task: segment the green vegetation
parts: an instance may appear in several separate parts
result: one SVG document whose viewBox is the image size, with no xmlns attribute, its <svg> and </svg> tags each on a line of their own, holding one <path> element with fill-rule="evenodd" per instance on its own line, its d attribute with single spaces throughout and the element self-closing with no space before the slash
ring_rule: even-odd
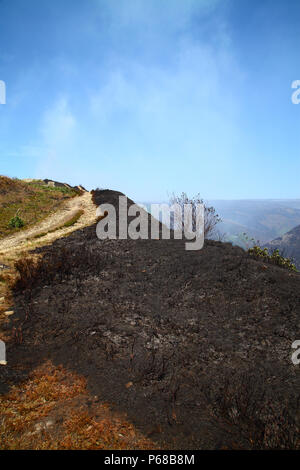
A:
<svg viewBox="0 0 300 470">
<path fill-rule="evenodd" d="M 51 233 L 55 230 L 51 230 L 47 232 L 43 232 L 38 234 L 33 237 L 35 239 L 41 238 L 45 236 L 49 233 Z"/>
<path fill-rule="evenodd" d="M 34 236 L 35 239 L 41 238 L 45 236 L 50 233 L 52 233 L 63 228 L 67 228 L 73 226 L 80 218 L 83 215 L 84 211 L 82 210 L 78 210 L 72 217 L 63 224 L 62 225 L 50 230 L 47 232 L 42 232 Z"/>
<path fill-rule="evenodd" d="M 71 198 L 78 195 L 78 191 L 67 187 L 57 187 L 47 186 L 42 180 L 36 180 L 29 182 L 22 181 L 15 178 L 9 178 L 4 176 L 0 176 L 0 239 L 13 233 L 17 230 L 21 230 L 25 227 L 27 228 L 40 222 L 53 212 L 57 210 L 66 199 Z M 19 214 L 23 214 L 21 218 Z"/>
<path fill-rule="evenodd" d="M 290 258 L 286 258 L 281 254 L 280 253 L 278 249 L 274 250 L 271 254 L 269 253 L 267 248 L 262 248 L 258 246 L 254 246 L 251 248 L 247 250 L 249 254 L 257 259 L 266 260 L 264 261 L 270 262 L 274 264 L 288 269 L 297 272 L 299 271 L 296 268 L 295 264 L 293 264 Z"/>
<path fill-rule="evenodd" d="M 64 223 L 62 227 L 59 228 L 69 227 L 75 224 L 83 214 L 85 212 L 82 210 L 78 210 L 71 219 Z"/>
<path fill-rule="evenodd" d="M 35 181 L 28 183 L 27 183 L 30 187 L 38 189 L 43 189 L 43 191 L 56 192 L 60 192 L 60 193 L 72 196 L 76 195 L 77 193 L 75 190 L 66 186 L 49 186 L 45 184 L 42 180 L 35 180 Z"/>
<path fill-rule="evenodd" d="M 22 228 L 24 226 L 24 222 L 20 217 L 19 215 L 15 215 L 14 217 L 10 219 L 9 223 L 9 227 L 12 228 Z"/>
<path fill-rule="evenodd" d="M 261 248 L 258 240 L 249 237 L 246 232 L 239 235 L 239 245 L 243 247 L 247 252 L 248 254 L 256 259 L 259 259 L 266 262 L 271 262 L 271 263 L 293 271 L 298 272 L 297 268 L 290 258 L 284 257 L 284 253 L 280 253 L 279 248 L 270 253 L 267 248 Z"/>
</svg>

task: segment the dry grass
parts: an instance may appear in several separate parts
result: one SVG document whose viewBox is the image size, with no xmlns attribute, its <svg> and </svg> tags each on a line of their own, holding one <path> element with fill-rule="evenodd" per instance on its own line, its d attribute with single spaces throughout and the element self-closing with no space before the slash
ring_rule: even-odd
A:
<svg viewBox="0 0 300 470">
<path fill-rule="evenodd" d="M 47 186 L 40 181 L 29 183 L 16 179 L 12 179 L 4 176 L 0 176 L 0 238 L 15 233 L 18 229 L 10 227 L 9 222 L 17 213 L 25 223 L 24 228 L 27 228 L 41 221 L 60 206 L 62 202 L 71 197 L 78 195 L 77 191 L 63 187 L 57 187 L 53 188 Z"/>
<path fill-rule="evenodd" d="M 84 210 L 81 209 L 77 211 L 68 219 L 61 225 L 53 229 L 46 231 L 48 232 L 43 232 L 39 233 L 33 237 L 34 239 L 41 238 L 49 234 L 49 233 L 53 233 L 64 228 L 67 228 L 73 226 L 80 218 L 84 213 Z"/>
<path fill-rule="evenodd" d="M 61 366 L 54 366 L 51 362 L 47 362 L 34 371 L 25 383 L 12 388 L 9 394 L 0 397 L 0 449 L 6 450 L 23 449 L 41 450 L 46 449 L 154 449 L 154 444 L 143 436 L 122 416 L 117 416 L 111 412 L 107 404 L 99 402 L 97 397 L 89 397 L 85 379 L 65 369 Z"/>
</svg>

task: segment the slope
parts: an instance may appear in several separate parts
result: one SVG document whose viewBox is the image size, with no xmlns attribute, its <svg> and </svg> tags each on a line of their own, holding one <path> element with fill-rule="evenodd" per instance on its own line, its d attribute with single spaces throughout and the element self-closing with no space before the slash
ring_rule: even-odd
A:
<svg viewBox="0 0 300 470">
<path fill-rule="evenodd" d="M 90 393 L 111 404 L 115 412 L 125 413 L 134 425 L 159 445 L 179 449 L 254 448 L 299 448 L 299 368 L 292 361 L 292 343 L 300 337 L 299 323 L 300 303 L 300 275 L 251 258 L 240 248 L 227 243 L 207 241 L 203 249 L 196 252 L 185 251 L 183 240 L 99 240 L 96 236 L 96 225 L 91 225 L 38 250 L 42 258 L 38 263 L 24 260 L 17 266 L 19 277 L 14 289 L 14 314 L 6 320 L 6 333 L 13 336 L 13 331 L 19 331 L 22 339 L 20 344 L 12 339 L 8 343 L 9 364 L 3 373 L 3 382 L 15 381 L 48 360 L 86 378 Z M 96 205 L 117 201 L 119 193 L 111 191 L 95 191 L 92 196 Z"/>
</svg>

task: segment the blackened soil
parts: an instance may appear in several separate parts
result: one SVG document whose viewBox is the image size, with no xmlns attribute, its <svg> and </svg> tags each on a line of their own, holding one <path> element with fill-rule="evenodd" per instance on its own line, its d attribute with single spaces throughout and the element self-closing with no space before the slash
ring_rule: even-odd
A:
<svg viewBox="0 0 300 470">
<path fill-rule="evenodd" d="M 293 340 L 300 339 L 299 323 L 300 303 L 300 275 L 250 258 L 242 249 L 219 242 L 207 241 L 201 251 L 186 251 L 183 240 L 97 240 L 95 226 L 76 232 L 44 249 L 43 268 L 29 286 L 23 285 L 15 293 L 15 316 L 8 328 L 22 327 L 23 340 L 21 344 L 12 343 L 8 345 L 8 366 L 5 370 L 4 381 L 8 383 L 46 359 L 70 368 L 87 377 L 91 392 L 112 404 L 116 410 L 125 411 L 132 422 L 154 440 L 171 448 L 205 448 L 212 449 L 236 446 L 239 431 L 233 436 L 214 417 L 212 410 L 226 380 L 232 380 L 238 394 L 243 374 L 253 375 L 258 392 L 264 390 L 272 401 L 288 401 L 299 393 L 299 367 L 291 362 Z M 98 191 L 93 195 L 97 205 L 106 202 L 117 202 L 118 193 Z M 240 435 L 239 445 L 246 448 L 250 444 Z"/>
</svg>

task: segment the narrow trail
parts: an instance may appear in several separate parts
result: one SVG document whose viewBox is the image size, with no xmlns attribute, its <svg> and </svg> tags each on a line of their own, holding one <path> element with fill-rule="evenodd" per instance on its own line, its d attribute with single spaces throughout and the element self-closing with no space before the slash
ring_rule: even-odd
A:
<svg viewBox="0 0 300 470">
<path fill-rule="evenodd" d="M 20 252 L 30 250 L 43 245 L 51 243 L 57 239 L 67 235 L 74 231 L 93 224 L 96 220 L 96 207 L 92 201 L 92 196 L 90 192 L 85 192 L 84 194 L 69 200 L 57 211 L 49 216 L 40 223 L 32 227 L 0 240 L 0 262 L 4 263 L 9 259 L 15 259 Z M 83 213 L 76 223 L 69 227 L 60 227 L 74 216 L 79 210 L 83 210 Z M 45 233 L 45 236 L 35 237 Z"/>
</svg>

